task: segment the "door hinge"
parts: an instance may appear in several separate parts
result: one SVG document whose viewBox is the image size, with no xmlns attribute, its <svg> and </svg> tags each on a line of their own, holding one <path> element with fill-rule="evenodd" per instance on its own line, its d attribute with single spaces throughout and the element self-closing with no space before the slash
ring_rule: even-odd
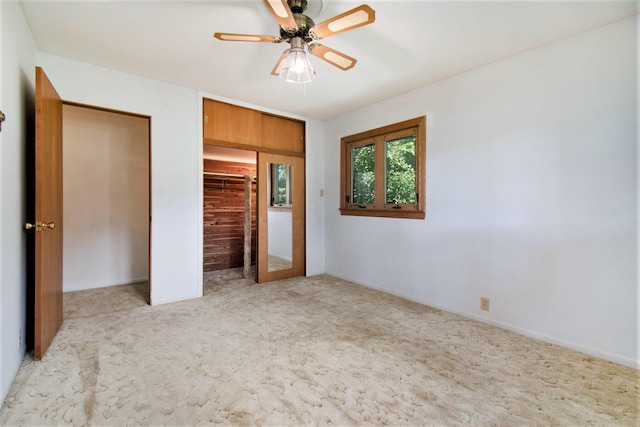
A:
<svg viewBox="0 0 640 427">
<path fill-rule="evenodd" d="M 204 118 L 204 123 L 208 123 L 209 122 L 208 117 L 208 115 L 205 115 Z"/>
</svg>

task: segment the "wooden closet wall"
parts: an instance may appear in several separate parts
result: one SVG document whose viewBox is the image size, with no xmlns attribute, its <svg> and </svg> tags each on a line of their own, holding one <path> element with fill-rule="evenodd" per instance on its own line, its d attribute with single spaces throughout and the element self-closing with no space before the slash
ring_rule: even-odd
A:
<svg viewBox="0 0 640 427">
<path fill-rule="evenodd" d="M 245 175 L 256 176 L 256 164 L 250 164 L 204 159 L 204 163 L 203 228 L 203 242 L 204 248 L 203 270 L 206 272 L 243 266 L 244 244 L 244 214 L 245 210 L 244 179 L 229 175 Z M 252 184 L 251 199 L 251 244 L 252 264 L 256 258 L 256 232 L 257 228 L 256 207 L 256 184 L 255 179 Z M 208 175 L 208 171 L 217 175 Z"/>
</svg>

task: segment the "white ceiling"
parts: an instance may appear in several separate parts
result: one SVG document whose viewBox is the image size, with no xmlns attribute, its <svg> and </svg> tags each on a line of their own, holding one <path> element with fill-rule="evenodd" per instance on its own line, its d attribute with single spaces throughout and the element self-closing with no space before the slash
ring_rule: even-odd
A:
<svg viewBox="0 0 640 427">
<path fill-rule="evenodd" d="M 638 2 L 603 1 L 533 2 L 511 1 L 432 1 L 372 0 L 367 2 L 376 12 L 376 20 L 373 24 L 324 39 L 321 43 L 359 59 L 354 69 L 344 72 L 312 56 L 312 62 L 317 71 L 317 78 L 307 86 L 287 83 L 269 73 L 287 44 L 224 42 L 212 38 L 214 32 L 222 32 L 278 35 L 278 27 L 262 0 L 230 1 L 43 1 L 21 0 L 22 8 L 40 51 L 190 88 L 231 99 L 302 116 L 324 120 L 553 41 L 635 15 L 638 11 Z M 308 14 L 317 23 L 357 6 L 364 2 L 346 0 L 309 0 Z"/>
</svg>

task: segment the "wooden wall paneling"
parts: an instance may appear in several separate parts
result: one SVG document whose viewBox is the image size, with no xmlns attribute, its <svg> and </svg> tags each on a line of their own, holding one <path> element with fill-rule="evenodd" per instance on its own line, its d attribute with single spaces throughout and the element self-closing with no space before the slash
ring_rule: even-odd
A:
<svg viewBox="0 0 640 427">
<path fill-rule="evenodd" d="M 251 196 L 252 194 L 252 184 L 255 179 L 256 178 L 249 175 L 244 175 L 244 234 L 243 253 L 243 277 L 250 279 L 251 275 L 252 253 L 251 248 L 253 239 L 252 238 L 251 228 L 253 224 L 251 220 L 252 204 Z"/>
<path fill-rule="evenodd" d="M 305 142 L 304 138 L 305 132 L 305 126 L 303 122 L 262 113 L 261 136 L 261 147 L 271 149 L 281 150 L 286 152 L 305 153 Z"/>
<path fill-rule="evenodd" d="M 205 174 L 203 180 L 204 184 L 203 205 L 203 271 L 210 271 L 244 266 L 244 238 L 245 204 L 244 193 L 245 189 L 244 178 L 224 178 Z M 209 171 L 218 174 L 231 174 L 236 175 L 239 170 L 246 170 L 248 175 L 255 176 L 255 165 L 229 162 L 209 161 L 206 168 L 216 167 Z M 251 196 L 252 205 L 251 220 L 252 259 L 255 263 L 257 226 L 255 182 L 251 184 L 252 189 Z"/>
<path fill-rule="evenodd" d="M 250 175 L 255 177 L 256 173 L 256 164 L 234 162 L 209 159 L 204 159 L 204 171 L 208 172 L 241 175 L 241 176 Z"/>
<path fill-rule="evenodd" d="M 205 139 L 258 147 L 260 145 L 261 129 L 261 114 L 259 111 L 213 100 L 204 98 L 203 103 L 203 135 Z"/>
</svg>

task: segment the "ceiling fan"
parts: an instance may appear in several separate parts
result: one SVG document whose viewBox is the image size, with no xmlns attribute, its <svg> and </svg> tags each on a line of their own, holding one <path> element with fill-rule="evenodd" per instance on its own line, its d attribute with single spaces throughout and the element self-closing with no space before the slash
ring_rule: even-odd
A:
<svg viewBox="0 0 640 427">
<path fill-rule="evenodd" d="M 276 19 L 280 27 L 280 36 L 222 33 L 215 33 L 214 37 L 223 41 L 263 42 L 276 43 L 287 42 L 292 46 L 285 50 L 274 67 L 271 74 L 280 76 L 286 81 L 296 83 L 308 83 L 315 77 L 315 72 L 305 53 L 305 49 L 313 55 L 345 71 L 351 69 L 358 61 L 352 57 L 316 42 L 321 39 L 369 24 L 375 21 L 375 11 L 369 6 L 365 4 L 317 24 L 310 18 L 303 13 L 307 6 L 307 0 L 263 0 Z"/>
</svg>

